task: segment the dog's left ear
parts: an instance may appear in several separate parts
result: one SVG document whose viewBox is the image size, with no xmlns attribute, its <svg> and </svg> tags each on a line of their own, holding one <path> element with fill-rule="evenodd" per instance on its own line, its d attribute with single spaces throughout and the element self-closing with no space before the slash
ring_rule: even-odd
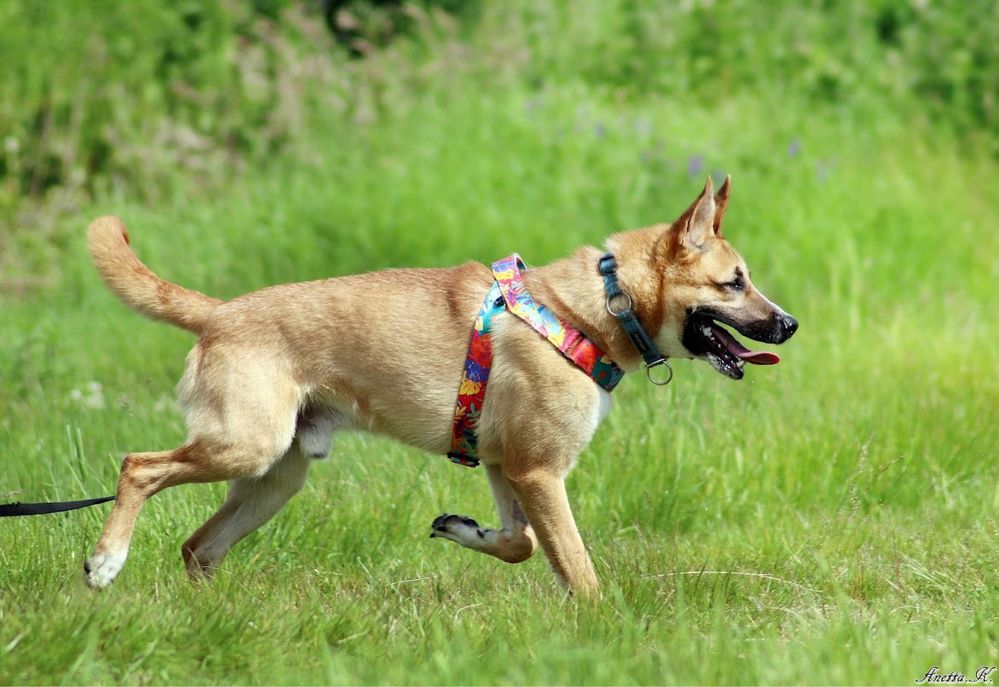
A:
<svg viewBox="0 0 999 687">
<path fill-rule="evenodd" d="M 718 228 L 715 199 L 712 178 L 708 176 L 703 190 L 697 198 L 671 226 L 669 231 L 672 235 L 670 243 L 674 248 L 690 251 L 702 249 L 708 241 L 713 238 Z"/>
<path fill-rule="evenodd" d="M 727 206 L 729 198 L 731 186 L 731 176 L 727 174 L 724 182 L 714 197 L 716 208 L 713 223 L 714 232 L 717 236 L 721 236 L 721 225 Z"/>
</svg>

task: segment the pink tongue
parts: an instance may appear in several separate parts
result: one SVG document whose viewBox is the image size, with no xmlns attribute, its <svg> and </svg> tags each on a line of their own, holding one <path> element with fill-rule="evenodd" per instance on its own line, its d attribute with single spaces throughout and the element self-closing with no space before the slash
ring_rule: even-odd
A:
<svg viewBox="0 0 999 687">
<path fill-rule="evenodd" d="M 726 330 L 717 326 L 712 323 L 711 328 L 715 337 L 724 344 L 729 351 L 734 355 L 748 363 L 756 365 L 774 365 L 780 363 L 780 358 L 777 354 L 767 351 L 752 351 L 744 347 Z"/>
</svg>

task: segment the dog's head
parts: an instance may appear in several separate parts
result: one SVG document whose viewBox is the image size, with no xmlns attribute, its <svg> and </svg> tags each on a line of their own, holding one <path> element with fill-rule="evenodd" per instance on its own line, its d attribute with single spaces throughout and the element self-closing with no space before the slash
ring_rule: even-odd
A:
<svg viewBox="0 0 999 687">
<path fill-rule="evenodd" d="M 717 371 L 734 379 L 742 379 L 744 364 L 776 364 L 780 358 L 772 352 L 754 352 L 743 346 L 722 324 L 749 338 L 766 343 L 780 344 L 790 338 L 799 326 L 796 320 L 766 297 L 753 284 L 749 269 L 742 258 L 722 236 L 721 225 L 727 207 L 731 185 L 728 177 L 715 195 L 710 176 L 702 192 L 686 211 L 657 238 L 652 255 L 655 273 L 660 276 L 659 298 L 662 304 L 662 324 L 655 341 L 668 356 L 706 359 Z"/>
</svg>

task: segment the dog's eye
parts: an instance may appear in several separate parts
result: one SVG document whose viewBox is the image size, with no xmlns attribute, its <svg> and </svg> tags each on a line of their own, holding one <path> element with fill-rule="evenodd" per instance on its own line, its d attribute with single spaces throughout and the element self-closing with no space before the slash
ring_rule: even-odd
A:
<svg viewBox="0 0 999 687">
<path fill-rule="evenodd" d="M 742 291 L 744 288 L 744 282 L 741 274 L 733 280 L 723 285 L 727 287 L 737 291 Z"/>
</svg>

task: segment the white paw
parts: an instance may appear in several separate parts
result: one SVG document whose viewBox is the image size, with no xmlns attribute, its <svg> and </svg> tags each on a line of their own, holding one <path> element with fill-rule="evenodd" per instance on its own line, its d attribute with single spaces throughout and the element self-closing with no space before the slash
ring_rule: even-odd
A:
<svg viewBox="0 0 999 687">
<path fill-rule="evenodd" d="M 97 553 L 84 563 L 85 581 L 91 589 L 99 590 L 107 588 L 114 580 L 124 565 L 127 555 L 127 551 L 108 553 Z"/>
<path fill-rule="evenodd" d="M 491 532 L 480 527 L 476 521 L 467 517 L 446 513 L 433 520 L 431 538 L 443 538 L 448 539 L 468 548 L 478 549 L 482 547 L 486 538 Z"/>
</svg>

